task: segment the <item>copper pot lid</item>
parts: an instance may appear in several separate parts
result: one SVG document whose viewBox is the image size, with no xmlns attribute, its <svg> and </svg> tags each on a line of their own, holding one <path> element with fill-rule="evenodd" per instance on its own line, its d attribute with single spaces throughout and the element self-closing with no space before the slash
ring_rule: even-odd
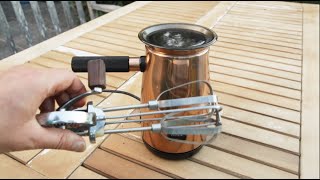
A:
<svg viewBox="0 0 320 180">
<path fill-rule="evenodd" d="M 188 50 L 208 47 L 212 44 L 217 40 L 217 34 L 211 30 L 205 27 L 193 24 L 179 23 L 167 23 L 165 24 L 159 24 L 151 26 L 145 28 L 139 32 L 138 36 L 141 41 L 147 45 L 160 48 L 174 50 Z"/>
</svg>

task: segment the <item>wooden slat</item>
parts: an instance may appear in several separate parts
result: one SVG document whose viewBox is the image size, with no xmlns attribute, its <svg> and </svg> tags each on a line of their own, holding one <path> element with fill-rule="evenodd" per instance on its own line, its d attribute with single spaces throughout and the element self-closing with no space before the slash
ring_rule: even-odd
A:
<svg viewBox="0 0 320 180">
<path fill-rule="evenodd" d="M 107 179 L 107 178 L 88 169 L 82 166 L 80 166 L 67 178 L 70 179 Z"/>
<path fill-rule="evenodd" d="M 266 146 L 250 141 L 240 138 L 223 133 L 220 133 L 214 141 L 207 145 L 207 146 L 235 155 L 242 157 L 246 159 L 277 168 L 282 170 L 293 174 L 298 175 L 299 167 L 299 156 L 295 155 L 270 147 Z M 132 132 L 130 133 L 123 134 L 124 136 L 134 138 L 141 141 L 142 132 Z M 124 128 L 136 128 L 142 126 L 137 123 L 126 123 L 120 125 L 117 129 Z"/>
<path fill-rule="evenodd" d="M 87 1 L 87 5 L 89 13 L 90 18 L 91 20 L 95 19 L 95 17 L 92 6 L 93 2 L 94 1 Z"/>
<path fill-rule="evenodd" d="M 118 89 L 124 91 L 129 92 L 139 97 L 140 97 L 141 93 L 142 73 L 140 72 L 138 72 L 127 81 Z M 128 105 L 132 104 L 136 104 L 138 103 L 136 99 L 132 98 L 128 98 L 127 96 L 120 94 L 114 94 L 111 96 L 105 101 L 104 101 L 98 105 L 101 107 L 120 106 Z M 117 115 L 126 114 L 131 112 L 133 110 L 128 110 L 124 111 L 116 111 L 112 112 L 112 114 Z M 123 99 L 123 101 L 120 100 Z M 134 83 L 134 87 L 133 85 Z"/>
<path fill-rule="evenodd" d="M 8 155 L 24 164 L 26 164 L 34 157 L 39 153 L 41 152 L 40 148 L 39 150 L 28 150 L 24 151 L 10 152 Z"/>
<path fill-rule="evenodd" d="M 111 178 L 124 179 L 132 179 L 130 178 L 137 179 L 171 179 L 167 176 L 159 173 L 146 167 L 140 165 L 112 154 L 99 149 L 96 149 L 89 157 L 84 163 L 85 166 L 95 171 L 98 171 L 103 173 L 103 175 Z"/>
<path fill-rule="evenodd" d="M 254 19 L 254 21 L 261 20 L 259 21 L 264 21 L 266 23 L 281 23 L 293 25 L 300 25 L 300 29 L 302 25 L 301 21 L 294 21 L 279 19 L 268 19 L 263 17 L 259 17 L 255 16 Z M 233 17 L 246 20 L 251 20 L 250 17 L 252 17 L 252 16 L 244 14 L 239 13 L 235 14 L 237 13 L 229 13 L 228 15 L 229 17 Z"/>
<path fill-rule="evenodd" d="M 241 157 L 264 164 L 298 175 L 299 169 L 299 156 L 290 154 L 282 151 L 255 143 L 241 139 L 239 138 L 224 134 L 220 134 L 209 146 Z"/>
<path fill-rule="evenodd" d="M 272 56 L 275 58 L 279 57 L 284 58 L 297 60 L 301 60 L 301 55 L 299 54 L 295 54 L 278 51 L 265 49 L 258 47 L 253 47 L 251 46 L 234 43 L 219 41 L 214 46 L 231 48 L 239 50 L 249 51 L 250 52 L 254 52 L 258 53 Z"/>
<path fill-rule="evenodd" d="M 319 5 L 311 5 L 303 4 L 304 12 L 303 18 L 304 16 L 303 51 L 303 84 L 302 97 L 301 142 L 301 178 L 313 178 L 318 179 L 320 175 L 319 174 Z"/>
<path fill-rule="evenodd" d="M 74 27 L 74 23 L 71 13 L 70 8 L 69 1 L 61 1 L 61 2 L 63 9 L 67 22 L 67 23 L 69 27 L 70 28 Z"/>
<path fill-rule="evenodd" d="M 56 33 L 57 34 L 61 33 L 62 30 L 61 29 L 58 16 L 56 11 L 56 7 L 55 6 L 54 1 L 49 1 L 45 2 L 47 3 L 49 13 L 54 29 Z"/>
<path fill-rule="evenodd" d="M 172 1 L 164 3 L 160 1 L 161 2 L 156 2 L 156 1 L 154 2 L 149 4 L 150 6 L 159 7 L 167 9 L 167 8 L 174 9 L 180 10 L 179 9 L 183 10 L 187 12 L 195 12 L 200 14 L 200 15 L 209 10 L 214 6 L 216 2 L 212 1 L 204 2 L 206 1 L 198 2 L 194 2 L 192 3 L 186 1 L 182 3 Z M 195 5 L 194 3 L 195 3 L 197 4 Z"/>
<path fill-rule="evenodd" d="M 292 14 L 292 15 L 288 13 L 277 12 L 276 14 L 276 12 L 272 12 L 260 10 L 254 10 L 256 9 L 252 10 L 250 8 L 250 12 L 249 13 L 253 13 L 259 15 L 270 15 L 272 17 L 278 17 L 292 19 L 297 19 L 297 15 L 296 14 Z M 237 6 L 233 8 L 233 10 L 243 12 L 247 11 L 248 12 L 249 8 L 239 7 L 241 6 Z"/>
<path fill-rule="evenodd" d="M 126 40 L 127 38 L 127 41 L 126 42 L 130 44 L 130 43 L 134 43 L 139 42 L 137 38 L 138 37 L 134 37 L 126 35 L 122 35 L 115 32 L 112 32 L 104 30 L 97 30 L 93 31 L 89 33 L 87 33 L 84 35 L 82 36 L 88 38 L 91 34 L 94 35 L 98 35 L 98 37 L 102 37 L 99 39 L 103 40 L 103 38 L 105 38 L 109 40 L 111 39 L 111 37 L 118 36 L 118 38 L 116 38 L 118 39 L 112 38 L 115 39 L 115 41 L 119 40 L 123 40 L 122 42 Z M 123 44 L 123 46 L 127 46 L 127 44 Z M 134 44 L 137 45 L 139 44 Z M 143 46 L 142 44 L 141 46 Z"/>
<path fill-rule="evenodd" d="M 281 32 L 294 32 L 298 34 L 299 36 L 301 33 L 301 28 L 296 28 L 294 29 L 289 27 L 285 28 L 274 28 L 276 27 L 280 27 L 278 26 L 267 24 L 262 24 L 254 22 L 247 21 L 243 21 L 228 19 L 223 19 L 224 20 L 221 22 L 227 23 L 232 23 L 238 25 L 253 26 L 257 28 L 263 28 L 267 30 L 271 29 L 274 30 Z M 285 25 L 284 27 L 286 27 Z"/>
<path fill-rule="evenodd" d="M 112 38 L 112 34 L 113 33 L 109 32 L 104 33 L 103 31 L 104 35 L 103 36 L 99 34 L 99 35 L 91 33 L 88 33 L 80 37 L 82 37 L 88 39 L 109 43 L 117 45 L 121 45 L 125 47 L 129 47 L 134 49 L 138 49 L 142 51 L 145 49 L 144 45 L 141 43 L 134 42 L 127 40 L 128 41 L 118 38 Z M 116 35 L 120 35 L 118 34 L 113 34 Z M 124 38 L 126 38 L 125 35 Z M 100 32 L 102 31 L 97 31 Z M 95 32 L 97 32 L 96 30 Z M 123 44 L 124 43 L 126 44 Z"/>
<path fill-rule="evenodd" d="M 166 23 L 171 23 L 169 22 L 173 23 L 178 21 L 174 21 L 174 19 L 158 19 L 160 20 L 151 17 L 147 18 L 142 18 L 138 16 L 131 16 L 133 15 L 130 16 L 127 18 L 118 19 L 125 22 L 131 22 L 143 24 L 143 25 L 148 26 L 153 24 Z M 193 23 L 195 21 L 187 20 L 180 20 L 177 22 Z"/>
<path fill-rule="evenodd" d="M 237 31 L 226 29 L 220 28 L 216 28 L 214 29 L 218 34 L 220 31 L 221 36 L 224 37 L 224 33 L 229 34 L 243 36 L 248 37 L 252 37 L 264 39 L 269 40 L 274 44 L 276 44 L 270 40 L 273 40 L 278 42 L 282 42 L 290 44 L 290 43 L 295 44 L 301 44 L 301 40 L 285 38 L 281 38 L 272 36 L 262 35 L 253 33 L 257 31 L 249 32 Z M 281 55 L 288 58 L 297 59 L 301 60 L 301 56 L 298 56 L 294 54 L 293 55 L 289 53 L 283 53 L 279 52 L 281 53 L 272 53 L 275 55 Z M 282 45 L 277 44 L 280 46 Z"/>
<path fill-rule="evenodd" d="M 41 179 L 46 178 L 46 177 L 31 169 L 32 168 L 27 167 L 3 154 L 0 154 L 0 178 L 4 178 L 11 179 L 16 178 L 16 179 L 20 178 L 25 179 Z"/>
<path fill-rule="evenodd" d="M 148 15 L 153 14 L 153 15 L 155 14 L 159 14 L 163 12 L 163 9 L 159 8 L 153 8 L 149 10 L 147 9 L 148 5 L 144 8 L 138 9 L 139 10 L 135 11 L 136 13 L 143 14 L 150 14 Z M 171 15 L 176 15 L 180 16 L 181 14 L 182 13 L 176 10 L 168 9 L 166 9 L 166 16 L 168 17 L 169 15 L 173 16 Z M 191 18 L 197 18 L 200 16 L 196 14 L 184 14 L 184 17 Z M 150 11 L 151 10 L 153 11 Z"/>
<path fill-rule="evenodd" d="M 45 24 L 39 7 L 38 2 L 34 1 L 30 1 L 30 3 L 33 13 L 34 16 L 37 24 L 38 29 L 42 37 L 42 38 L 47 39 L 48 35 L 47 34 L 47 29 Z"/>
<path fill-rule="evenodd" d="M 14 53 L 16 53 L 17 49 L 16 51 L 16 46 L 11 33 L 10 27 L 6 18 L 6 15 L 5 15 L 2 7 L 0 3 L 0 21 L 1 25 L 0 28 L 0 32 L 2 32 L 5 36 L 6 40 L 6 44 L 10 47 L 10 50 Z"/>
<path fill-rule="evenodd" d="M 298 18 L 296 18 L 282 17 L 278 15 L 266 14 L 260 14 L 256 12 L 247 12 L 249 11 L 245 12 L 240 10 L 241 11 L 234 9 L 230 11 L 229 14 L 238 15 L 243 15 L 251 17 L 253 16 L 257 18 L 262 18 L 266 19 L 266 18 L 270 17 L 274 20 L 277 21 L 281 21 L 297 23 L 297 22 L 300 23 L 302 22 L 302 19 Z"/>
<path fill-rule="evenodd" d="M 210 56 L 213 57 L 223 59 L 225 59 L 237 62 L 246 63 L 252 65 L 265 67 L 279 70 L 289 72 L 296 74 L 296 76 L 301 76 L 301 67 L 294 66 L 276 62 L 270 61 L 268 61 L 261 59 L 253 57 L 249 57 L 241 55 L 235 54 L 231 54 L 227 52 L 214 50 L 210 52 Z"/>
<path fill-rule="evenodd" d="M 225 171 L 230 171 L 236 173 L 240 175 L 240 177 L 247 178 L 270 178 L 274 179 L 283 178 L 297 179 L 298 176 L 281 170 L 248 160 L 244 158 L 234 155 L 215 149 L 207 147 L 203 147 L 201 151 L 192 158 L 197 162 L 207 163 L 208 165 L 217 166 Z"/>
<path fill-rule="evenodd" d="M 283 26 L 286 27 L 286 30 L 301 31 L 302 27 L 302 24 L 291 24 L 278 22 L 266 21 L 262 21 L 258 19 L 252 18 L 243 18 L 236 16 L 232 16 L 226 15 L 223 19 L 223 21 L 228 22 L 226 21 L 231 21 L 244 22 L 249 24 L 253 24 L 257 23 L 260 25 L 258 26 L 272 27 L 272 26 L 276 28 L 277 30 L 279 26 L 282 27 L 278 29 L 282 29 Z"/>
<path fill-rule="evenodd" d="M 300 123 L 300 112 L 295 111 L 275 106 L 262 103 L 243 98 L 241 98 L 236 96 L 230 95 L 224 93 L 216 92 L 220 100 L 220 104 L 221 103 L 234 107 L 237 107 L 241 109 L 245 109 L 245 110 L 254 112 L 277 118 L 296 123 Z"/>
<path fill-rule="evenodd" d="M 244 70 L 257 73 L 276 77 L 299 82 L 301 81 L 301 76 L 300 74 L 292 73 L 274 69 L 254 65 L 240 62 L 238 62 L 226 59 L 216 58 L 210 58 L 209 60 L 210 64 L 229 67 L 237 69 Z"/>
<path fill-rule="evenodd" d="M 301 58 L 301 50 L 277 45 L 272 45 L 259 42 L 254 42 L 254 41 L 238 39 L 237 37 L 225 37 L 224 34 L 220 34 L 219 38 L 219 42 L 227 42 L 231 43 L 244 45 L 249 46 L 266 49 L 267 50 L 273 50 L 279 52 L 288 53 L 296 55 L 300 55 L 300 60 Z M 249 29 L 241 29 L 237 28 L 238 32 L 244 32 L 248 31 L 248 32 L 252 31 L 252 33 L 257 34 L 262 31 L 257 31 Z M 224 27 L 220 29 L 232 29 L 234 32 L 235 28 L 223 26 L 216 26 L 219 27 Z M 296 37 L 300 37 L 302 36 L 298 36 Z"/>
<path fill-rule="evenodd" d="M 171 7 L 164 7 L 161 5 L 154 5 L 154 2 L 151 3 L 145 6 L 145 8 L 153 11 L 154 10 L 158 11 L 157 10 L 161 11 L 166 10 L 166 12 L 171 13 L 178 12 L 176 13 L 183 14 L 188 14 L 194 16 L 200 17 L 202 13 L 200 12 L 198 11 L 200 10 L 194 9 L 190 9 L 190 11 L 187 10 L 187 9 Z"/>
<path fill-rule="evenodd" d="M 83 8 L 82 3 L 81 1 L 75 1 L 78 15 L 79 17 L 80 23 L 82 24 L 86 22 L 85 16 Z"/>
<path fill-rule="evenodd" d="M 300 90 L 301 88 L 301 84 L 300 82 L 284 79 L 270 76 L 257 73 L 253 72 L 246 71 L 238 69 L 226 67 L 226 66 L 215 65 L 211 64 L 210 66 L 209 64 L 210 71 L 214 71 L 216 73 L 226 74 L 228 75 L 242 78 L 252 80 L 259 82 L 268 83 L 266 84 L 276 85 L 280 87 L 289 88 L 295 90 Z"/>
<path fill-rule="evenodd" d="M 123 55 L 130 55 L 137 56 L 145 54 L 145 51 L 141 50 L 131 49 L 127 47 L 125 47 L 118 45 L 110 44 L 99 41 L 92 40 L 88 39 L 85 39 L 80 37 L 75 39 L 71 42 L 76 42 L 76 43 L 89 45 L 93 47 L 105 47 L 104 49 L 111 49 L 115 52 L 123 53 Z"/>
<path fill-rule="evenodd" d="M 107 31 L 118 33 L 124 34 L 132 36 L 136 37 L 135 36 L 137 35 L 136 32 L 134 32 L 127 30 L 118 29 L 110 27 L 100 27 L 102 28 L 98 28 L 98 30 Z"/>
<path fill-rule="evenodd" d="M 298 138 L 300 137 L 300 125 L 289 122 L 280 120 L 276 118 L 267 116 L 260 114 L 233 107 L 224 104 L 223 107 L 223 113 L 222 117 L 225 118 L 245 124 L 263 129 L 265 129 L 269 131 L 280 133 L 291 137 Z"/>
<path fill-rule="evenodd" d="M 210 78 L 220 82 L 226 83 L 239 86 L 242 87 L 260 91 L 265 92 L 272 94 L 290 98 L 300 100 L 301 98 L 301 92 L 296 90 L 292 90 L 290 89 L 272 85 L 250 80 L 228 75 L 216 73 L 210 73 Z"/>
<path fill-rule="evenodd" d="M 222 1 L 209 11 L 195 23 L 209 28 L 213 28 L 223 16 L 225 16 L 236 3 L 236 1 Z"/>
<path fill-rule="evenodd" d="M 276 6 L 265 5 L 259 4 L 261 5 L 255 4 L 247 4 L 240 2 L 238 2 L 237 5 L 237 7 L 242 7 L 244 8 L 257 10 L 262 11 L 266 11 L 272 13 L 281 13 L 288 14 L 293 16 L 294 15 L 300 15 L 300 14 L 302 10 L 297 8 L 280 8 Z"/>
<path fill-rule="evenodd" d="M 240 21 L 257 22 L 264 24 L 272 24 L 276 26 L 279 25 L 290 25 L 290 26 L 298 28 L 298 30 L 301 30 L 302 26 L 302 23 L 300 22 L 288 21 L 275 19 L 271 19 L 268 21 L 265 19 L 258 17 L 250 18 L 250 16 L 245 16 L 239 15 L 229 14 L 225 16 L 231 19 L 239 20 Z M 281 24 L 282 23 L 284 24 Z"/>
<path fill-rule="evenodd" d="M 229 54 L 234 54 L 243 56 L 248 57 L 264 60 L 266 60 L 274 62 L 278 62 L 284 64 L 292 65 L 300 67 L 302 63 L 302 62 L 298 60 L 294 60 L 286 58 L 279 57 L 253 52 L 242 50 L 238 50 L 231 47 L 225 48 L 227 47 L 222 47 L 214 46 L 211 48 L 213 52 L 216 51 L 225 52 Z"/>
<path fill-rule="evenodd" d="M 195 163 L 188 160 L 174 161 L 165 160 L 154 155 L 146 149 L 142 143 L 117 135 L 112 135 L 108 138 L 107 138 L 101 146 L 105 150 L 110 151 L 116 154 L 123 156 L 140 163 L 151 168 L 163 171 L 164 172 L 175 175 L 182 178 L 206 178 L 204 179 L 211 178 L 235 178 L 234 176 L 209 168 L 200 164 Z"/>
<path fill-rule="evenodd" d="M 264 11 L 264 12 L 280 14 L 287 14 L 294 17 L 294 16 L 298 16 L 301 15 L 302 10 L 301 7 L 299 8 L 285 7 L 287 8 L 280 8 L 274 5 L 270 5 L 254 4 L 243 4 L 242 2 L 238 2 L 237 5 L 237 7 L 245 8 L 251 10 Z"/>
<path fill-rule="evenodd" d="M 220 33 L 223 34 L 223 37 L 233 38 L 238 39 L 250 41 L 254 42 L 258 42 L 266 44 L 275 45 L 281 46 L 289 48 L 301 49 L 301 45 L 299 44 L 293 44 L 288 42 L 284 42 L 275 40 L 267 39 L 257 38 L 253 36 L 252 35 L 248 36 L 241 35 L 241 31 L 240 33 L 236 33 L 232 34 L 233 33 L 228 33 L 228 31 L 224 32 L 223 30 L 216 29 L 214 30 L 218 32 L 216 33 Z M 224 22 L 220 23 L 224 25 Z M 260 28 L 259 31 L 261 31 Z"/>
<path fill-rule="evenodd" d="M 154 14 L 152 11 L 148 11 L 144 12 L 145 11 L 139 12 L 136 11 L 129 14 L 128 13 L 128 18 L 141 19 L 142 16 L 144 18 L 142 19 L 151 20 L 157 22 L 168 21 L 172 20 L 172 15 L 174 15 L 170 13 L 160 14 L 156 12 Z M 174 19 L 178 22 L 188 21 L 193 22 L 197 20 L 199 18 L 197 17 L 189 17 L 185 16 L 181 17 L 177 16 L 178 17 Z M 157 17 L 157 19 L 154 18 Z"/>
<path fill-rule="evenodd" d="M 105 137 L 103 137 L 97 138 L 97 144 L 90 144 L 90 143 L 87 137 L 85 138 L 87 146 L 87 147 L 86 151 L 81 153 L 77 153 L 69 151 L 57 150 L 52 150 L 46 149 L 44 150 L 34 158 L 27 164 L 29 167 L 46 176 L 50 178 L 67 178 L 84 160 L 89 154 L 91 154 L 96 147 Z"/>
<path fill-rule="evenodd" d="M 98 54 L 106 56 L 116 56 L 133 55 L 129 53 L 129 52 L 125 54 L 125 53 L 118 52 L 106 49 L 102 47 L 96 47 L 91 45 L 85 44 L 81 44 L 77 42 L 69 42 L 64 45 L 65 47 L 69 47 L 75 49 L 85 51 L 92 53 Z M 85 43 L 89 42 L 90 44 L 90 41 L 84 41 Z"/>
<path fill-rule="evenodd" d="M 28 46 L 31 47 L 32 45 L 32 38 L 31 34 L 29 30 L 28 24 L 26 20 L 25 16 L 19 1 L 11 1 L 15 14 L 20 26 L 21 31 L 23 32 L 27 42 Z"/>
<path fill-rule="evenodd" d="M 236 22 L 226 22 L 220 21 L 219 23 L 220 25 L 224 25 L 233 27 L 238 28 L 246 28 L 258 30 L 263 31 L 279 33 L 293 35 L 297 36 L 301 36 L 302 35 L 301 32 L 293 31 L 284 30 L 280 29 L 276 29 L 269 27 L 256 26 L 251 24 L 240 23 Z"/>
<path fill-rule="evenodd" d="M 287 152 L 291 153 L 295 155 L 299 155 L 299 139 L 291 137 L 267 130 L 244 124 L 240 122 L 234 121 L 228 119 L 224 119 L 222 122 L 223 126 L 223 132 L 224 132 L 231 135 L 249 140 L 259 144 L 263 144 L 271 147 L 280 149 L 286 152 Z"/>
<path fill-rule="evenodd" d="M 281 1 L 264 1 L 266 2 L 260 1 L 243 1 L 240 3 L 247 4 L 251 4 L 262 5 L 266 5 L 274 7 L 283 8 L 288 8 L 293 9 L 302 10 L 302 7 L 300 3 L 291 2 Z"/>
<path fill-rule="evenodd" d="M 213 79 L 212 85 L 215 91 L 221 92 L 222 93 L 226 93 L 241 97 L 242 97 L 260 102 L 277 106 L 297 111 L 300 111 L 300 101 L 287 98 L 279 96 L 272 95 L 270 94 L 252 90 L 245 88 L 224 83 L 219 82 L 215 82 Z"/>
</svg>

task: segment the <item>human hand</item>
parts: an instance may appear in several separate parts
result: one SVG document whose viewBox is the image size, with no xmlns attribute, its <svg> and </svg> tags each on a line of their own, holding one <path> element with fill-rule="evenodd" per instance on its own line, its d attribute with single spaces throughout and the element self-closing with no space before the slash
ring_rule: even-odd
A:
<svg viewBox="0 0 320 180">
<path fill-rule="evenodd" d="M 0 74 L 0 133 L 0 153 L 13 151 L 48 148 L 49 149 L 61 149 L 81 152 L 85 150 L 86 146 L 85 142 L 83 138 L 70 131 L 57 128 L 45 128 L 39 125 L 35 118 L 38 108 L 42 112 L 49 112 L 55 110 L 55 101 L 60 105 L 64 104 L 68 100 L 86 91 L 85 87 L 79 79 L 74 73 L 60 69 L 42 69 L 21 65 L 10 69 Z M 86 100 L 81 100 L 74 105 L 74 108 L 83 106 Z"/>
</svg>

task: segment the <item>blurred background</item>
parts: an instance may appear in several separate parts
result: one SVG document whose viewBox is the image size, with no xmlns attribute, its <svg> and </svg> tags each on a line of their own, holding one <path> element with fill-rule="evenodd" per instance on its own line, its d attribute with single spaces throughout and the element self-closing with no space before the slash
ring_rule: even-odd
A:
<svg viewBox="0 0 320 180">
<path fill-rule="evenodd" d="M 59 34 L 105 14 L 131 3 L 135 1 L 0 1 L 0 60 L 11 55 Z"/>
</svg>

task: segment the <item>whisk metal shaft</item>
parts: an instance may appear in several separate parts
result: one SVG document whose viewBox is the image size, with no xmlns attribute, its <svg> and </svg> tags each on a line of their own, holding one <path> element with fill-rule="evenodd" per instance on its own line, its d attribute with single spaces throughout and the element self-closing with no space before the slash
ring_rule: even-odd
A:
<svg viewBox="0 0 320 180">
<path fill-rule="evenodd" d="M 154 115 L 159 114 L 176 113 L 184 112 L 189 111 L 201 110 L 210 109 L 220 109 L 221 107 L 216 105 L 212 105 L 210 106 L 203 106 L 187 108 L 174 109 L 166 110 L 157 111 L 149 112 L 134 114 L 127 115 L 115 116 L 107 116 L 106 119 L 116 119 L 127 118 L 141 116 Z"/>
<path fill-rule="evenodd" d="M 136 128 L 120 129 L 106 130 L 105 129 L 104 134 L 110 134 L 121 133 L 136 132 L 147 131 L 151 131 L 152 129 L 152 127 L 139 127 L 141 128 Z"/>
</svg>

